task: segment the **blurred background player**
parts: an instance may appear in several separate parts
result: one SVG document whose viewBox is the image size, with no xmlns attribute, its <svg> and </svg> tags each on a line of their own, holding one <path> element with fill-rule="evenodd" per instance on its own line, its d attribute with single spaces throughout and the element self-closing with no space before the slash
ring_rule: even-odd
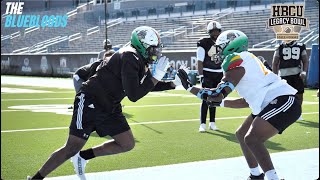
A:
<svg viewBox="0 0 320 180">
<path fill-rule="evenodd" d="M 304 81 L 306 77 L 306 73 L 308 69 L 309 62 L 305 44 L 295 41 L 290 41 L 288 42 L 284 42 L 277 47 L 273 57 L 272 69 L 275 74 L 279 74 L 281 78 L 286 80 L 288 84 L 295 88 L 298 92 L 296 96 L 302 104 L 303 100 L 304 86 Z M 298 120 L 304 120 L 301 115 Z"/>
<path fill-rule="evenodd" d="M 130 127 L 125 117 L 122 112 L 121 102 L 124 97 L 128 97 L 130 101 L 135 102 L 143 97 L 152 90 L 164 90 L 173 89 L 182 82 L 177 77 L 174 82 L 161 82 L 169 66 L 169 62 L 167 58 L 161 54 L 162 47 L 159 34 L 155 29 L 147 26 L 142 26 L 133 30 L 131 37 L 131 45 L 122 48 L 111 57 L 109 62 L 103 61 L 98 68 L 96 73 L 83 83 L 74 100 L 74 109 L 69 131 L 69 135 L 66 143 L 60 148 L 54 152 L 36 174 L 31 179 L 42 179 L 71 157 L 76 173 L 80 179 L 85 179 L 85 167 L 88 160 L 100 156 L 112 155 L 129 151 L 133 149 L 135 145 L 135 140 Z M 111 136 L 112 139 L 94 147 L 80 151 L 84 146 L 93 131 L 95 130 L 100 137 Z M 150 63 L 153 63 L 157 61 L 153 75 L 148 67 Z"/>
<path fill-rule="evenodd" d="M 221 79 L 223 75 L 221 67 L 221 62 L 215 60 L 216 53 L 216 49 L 215 42 L 217 38 L 220 34 L 222 30 L 221 24 L 216 21 L 210 21 L 207 26 L 207 32 L 210 37 L 203 38 L 197 42 L 197 53 L 196 53 L 198 65 L 198 72 L 201 84 L 203 88 L 213 88 L 217 86 Z M 208 107 L 207 101 L 202 101 L 200 112 L 200 123 L 199 132 L 206 132 L 206 122 Z M 215 107 L 209 107 L 210 121 L 209 125 L 209 129 L 214 130 L 218 130 L 218 129 L 215 123 L 216 109 Z"/>
<path fill-rule="evenodd" d="M 104 40 L 103 45 L 103 50 L 99 52 L 97 59 L 100 60 L 98 59 L 103 59 L 103 58 L 105 54 L 105 52 L 106 52 L 112 49 L 112 44 L 110 40 L 109 39 L 105 39 L 107 40 Z"/>
</svg>

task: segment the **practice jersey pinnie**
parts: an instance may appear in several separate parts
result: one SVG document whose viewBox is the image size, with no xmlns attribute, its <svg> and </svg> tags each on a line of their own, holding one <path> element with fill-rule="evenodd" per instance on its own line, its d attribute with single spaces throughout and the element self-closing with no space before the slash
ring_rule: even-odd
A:
<svg viewBox="0 0 320 180">
<path fill-rule="evenodd" d="M 227 71 L 237 67 L 243 67 L 245 70 L 245 74 L 235 88 L 239 95 L 245 99 L 251 109 L 253 114 L 257 114 L 270 102 L 275 98 L 282 95 L 294 95 L 297 91 L 289 85 L 283 80 L 275 74 L 266 68 L 260 60 L 253 54 L 249 52 L 245 51 L 240 53 L 234 53 L 226 57 L 223 62 L 222 66 L 224 73 Z"/>
<path fill-rule="evenodd" d="M 215 42 L 210 38 L 203 38 L 197 42 L 197 47 L 202 47 L 205 51 L 205 56 L 203 62 L 203 69 L 204 71 L 215 72 L 221 72 L 221 62 L 219 62 L 217 63 L 214 58 L 217 52 L 216 45 L 215 47 Z"/>
<path fill-rule="evenodd" d="M 302 56 L 306 54 L 306 48 L 304 44 L 303 43 L 295 42 L 293 44 L 289 45 L 284 43 L 279 46 L 276 51 L 276 56 L 278 56 L 280 61 L 279 64 L 280 77 L 281 76 L 287 76 L 299 74 L 301 72 L 301 68 Z"/>
</svg>

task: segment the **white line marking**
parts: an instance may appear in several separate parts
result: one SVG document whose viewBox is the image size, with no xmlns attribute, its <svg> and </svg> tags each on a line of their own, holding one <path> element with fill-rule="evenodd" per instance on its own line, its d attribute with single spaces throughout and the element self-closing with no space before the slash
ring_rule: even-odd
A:
<svg viewBox="0 0 320 180">
<path fill-rule="evenodd" d="M 171 123 L 187 122 L 198 121 L 199 121 L 198 117 L 197 119 L 192 119 L 178 120 L 174 120 L 156 121 L 145 122 L 133 123 L 129 123 L 130 126 L 135 125 L 153 124 Z M 30 129 L 12 130 L 4 130 L 0 132 L 2 133 L 21 132 L 37 131 L 50 130 L 57 130 L 66 129 L 70 127 L 56 127 L 54 128 L 42 128 Z M 216 118 L 216 120 L 222 120 L 239 119 L 245 118 L 248 116 L 240 116 L 236 117 L 226 117 Z M 305 115 L 312 114 L 317 114 L 320 112 L 304 112 L 306 113 L 301 113 Z"/>
<path fill-rule="evenodd" d="M 132 169 L 128 169 L 109 171 L 104 172 L 86 173 L 86 180 L 126 180 L 130 179 L 147 180 L 177 180 L 181 179 L 185 180 L 206 179 L 231 180 L 247 179 L 250 172 L 244 157 L 240 155 L 240 157 L 229 158 L 214 160 L 199 161 L 150 167 L 144 167 Z M 277 173 L 281 179 L 296 180 L 306 179 L 309 180 L 316 180 L 319 176 L 319 148 L 315 148 L 311 149 L 299 150 L 275 153 L 270 154 Z M 63 176 L 48 178 L 50 180 L 77 180 L 80 178 L 75 175 L 69 175 L 67 176 Z"/>
<path fill-rule="evenodd" d="M 41 100 L 39 101 L 44 100 L 60 100 L 71 99 L 75 99 L 73 98 L 44 98 L 36 99 L 30 98 L 28 99 L 1 99 L 1 101 L 34 101 Z"/>
</svg>

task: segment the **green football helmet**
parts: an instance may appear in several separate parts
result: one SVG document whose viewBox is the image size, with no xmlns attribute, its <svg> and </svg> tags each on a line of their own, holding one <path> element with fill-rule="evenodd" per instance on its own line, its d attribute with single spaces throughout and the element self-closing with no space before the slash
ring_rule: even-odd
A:
<svg viewBox="0 0 320 180">
<path fill-rule="evenodd" d="M 248 50 L 248 37 L 242 32 L 238 30 L 229 30 L 222 32 L 218 37 L 216 41 L 217 51 L 218 51 L 217 56 L 217 57 L 221 62 L 227 56 L 235 52 L 239 53 Z"/>
<path fill-rule="evenodd" d="M 154 29 L 150 27 L 146 26 L 141 26 L 133 30 L 131 37 L 131 44 L 137 51 L 140 55 L 144 57 L 147 62 L 150 63 L 157 60 L 161 55 L 162 47 L 162 45 L 160 41 L 160 36 L 158 32 Z"/>
</svg>

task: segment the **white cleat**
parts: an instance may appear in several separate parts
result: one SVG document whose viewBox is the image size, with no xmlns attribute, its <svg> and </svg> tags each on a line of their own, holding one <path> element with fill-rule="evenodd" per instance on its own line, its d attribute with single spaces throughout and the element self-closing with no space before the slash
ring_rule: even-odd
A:
<svg viewBox="0 0 320 180">
<path fill-rule="evenodd" d="M 199 131 L 200 132 L 205 132 L 206 130 L 206 124 L 200 124 Z"/>
<path fill-rule="evenodd" d="M 216 126 L 214 122 L 210 122 L 209 127 L 210 130 L 219 130 Z"/>
<path fill-rule="evenodd" d="M 31 176 L 27 176 L 27 180 L 31 180 Z"/>
<path fill-rule="evenodd" d="M 72 157 L 71 158 L 71 162 L 72 162 L 76 173 L 80 179 L 81 180 L 86 180 L 85 173 L 85 167 L 88 161 L 84 159 L 80 156 L 79 151 L 77 154 Z"/>
<path fill-rule="evenodd" d="M 298 120 L 304 120 L 301 115 Z"/>
</svg>

